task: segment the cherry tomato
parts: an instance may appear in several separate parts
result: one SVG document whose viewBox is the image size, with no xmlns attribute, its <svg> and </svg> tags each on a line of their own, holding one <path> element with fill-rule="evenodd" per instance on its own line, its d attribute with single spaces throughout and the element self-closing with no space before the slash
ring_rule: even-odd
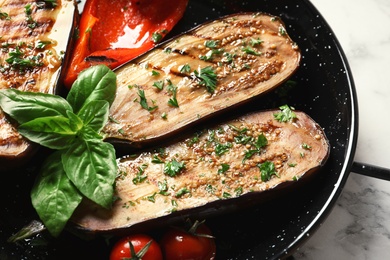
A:
<svg viewBox="0 0 390 260">
<path fill-rule="evenodd" d="M 195 231 L 193 227 L 188 231 L 184 230 L 175 228 L 170 228 L 163 236 L 160 242 L 160 244 L 165 260 L 211 260 L 215 259 L 216 251 L 216 246 L 215 241 L 210 230 L 207 226 L 199 222 Z M 197 225 L 196 221 L 194 225 Z"/>
<path fill-rule="evenodd" d="M 137 234 L 124 237 L 115 243 L 111 251 L 110 260 L 122 260 L 126 259 L 137 260 L 162 260 L 162 254 L 161 249 L 158 243 L 151 237 L 147 235 L 143 234 Z M 134 248 L 134 252 L 131 254 L 130 242 Z M 142 249 L 146 249 L 147 247 L 146 253 L 143 254 Z M 148 243 L 150 243 L 149 247 L 147 249 Z"/>
</svg>

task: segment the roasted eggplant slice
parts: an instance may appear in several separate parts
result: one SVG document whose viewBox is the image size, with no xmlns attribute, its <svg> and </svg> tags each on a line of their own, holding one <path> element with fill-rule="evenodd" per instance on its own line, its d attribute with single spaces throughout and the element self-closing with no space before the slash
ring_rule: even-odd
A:
<svg viewBox="0 0 390 260">
<path fill-rule="evenodd" d="M 284 120 L 276 110 L 249 114 L 220 125 L 206 129 L 167 147 L 118 160 L 119 171 L 116 183 L 116 200 L 111 210 L 106 210 L 86 201 L 76 210 L 72 220 L 79 228 L 93 232 L 111 232 L 138 228 L 147 222 L 150 227 L 154 220 L 162 223 L 177 216 L 184 216 L 195 210 L 198 216 L 212 212 L 216 214 L 223 214 L 223 205 L 227 208 L 240 205 L 243 200 L 258 200 L 267 192 L 276 190 L 284 184 L 293 184 L 303 177 L 308 177 L 326 162 L 329 152 L 329 144 L 323 131 L 310 117 L 302 112 L 295 112 L 296 117 L 287 122 L 281 122 L 276 119 Z"/>
<path fill-rule="evenodd" d="M 296 44 L 289 37 L 283 24 L 278 18 L 262 13 L 243 13 L 230 16 L 204 24 L 161 45 L 116 70 L 118 86 L 115 100 L 110 110 L 111 120 L 104 129 L 107 139 L 113 142 L 129 144 L 138 147 L 175 133 L 186 126 L 192 125 L 200 119 L 209 117 L 277 87 L 292 75 L 299 66 L 300 58 L 300 51 Z"/>
<path fill-rule="evenodd" d="M 1 40 L 0 59 L 0 89 L 13 88 L 26 91 L 49 93 L 56 93 L 56 86 L 61 73 L 61 67 L 73 28 L 77 9 L 74 1 L 68 0 L 47 1 L 17 0 L 1 1 L 0 28 Z M 19 164 L 21 160 L 32 155 L 33 145 L 18 134 L 15 123 L 14 125 L 0 110 L 0 171 L 9 168 L 13 162 Z"/>
</svg>

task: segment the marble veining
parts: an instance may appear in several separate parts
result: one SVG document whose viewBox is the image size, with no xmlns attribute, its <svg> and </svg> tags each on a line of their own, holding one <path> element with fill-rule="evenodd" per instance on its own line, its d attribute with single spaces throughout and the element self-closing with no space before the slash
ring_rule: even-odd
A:
<svg viewBox="0 0 390 260">
<path fill-rule="evenodd" d="M 355 161 L 377 165 L 383 167 L 390 168 L 390 140 L 389 136 L 390 118 L 387 111 L 390 100 L 389 66 L 390 60 L 390 31 L 388 27 L 390 23 L 390 1 L 386 0 L 330 0 L 312 0 L 313 5 L 317 8 L 331 27 L 340 43 L 346 55 L 352 71 L 358 97 L 359 117 L 359 133 Z M 292 255 L 294 259 L 352 259 L 356 260 L 365 259 L 388 259 L 390 244 L 390 182 L 360 175 L 355 173 L 351 173 L 341 194 L 336 204 L 329 215 L 315 233 L 310 235 L 310 239 Z"/>
</svg>

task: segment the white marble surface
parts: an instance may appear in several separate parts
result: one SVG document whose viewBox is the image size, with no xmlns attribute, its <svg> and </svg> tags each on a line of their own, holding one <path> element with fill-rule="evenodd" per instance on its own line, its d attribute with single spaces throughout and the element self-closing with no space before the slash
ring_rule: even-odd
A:
<svg viewBox="0 0 390 260">
<path fill-rule="evenodd" d="M 355 161 L 372 164 L 384 167 L 390 168 L 390 129 L 390 117 L 389 113 L 390 93 L 390 0 L 312 0 L 312 2 L 330 25 L 338 39 L 346 55 L 351 68 L 357 91 L 359 110 L 359 134 Z M 331 213 L 320 227 L 300 249 L 294 254 L 294 258 L 299 260 L 312 259 L 358 260 L 363 259 L 390 259 L 390 182 L 351 173 L 344 189 Z"/>
</svg>

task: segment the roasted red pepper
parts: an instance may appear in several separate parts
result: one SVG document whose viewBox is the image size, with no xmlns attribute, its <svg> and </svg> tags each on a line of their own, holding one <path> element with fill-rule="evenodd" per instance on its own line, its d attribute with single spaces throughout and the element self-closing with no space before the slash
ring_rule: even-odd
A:
<svg viewBox="0 0 390 260">
<path fill-rule="evenodd" d="M 70 87 L 80 71 L 93 65 L 98 64 L 105 64 L 112 69 L 134 58 L 144 52 L 152 48 L 161 38 L 165 36 L 182 17 L 186 9 L 188 0 L 116 0 L 112 1 L 102 0 L 87 0 L 80 18 L 79 29 L 79 34 L 72 52 L 71 57 L 64 82 L 65 86 Z"/>
</svg>

